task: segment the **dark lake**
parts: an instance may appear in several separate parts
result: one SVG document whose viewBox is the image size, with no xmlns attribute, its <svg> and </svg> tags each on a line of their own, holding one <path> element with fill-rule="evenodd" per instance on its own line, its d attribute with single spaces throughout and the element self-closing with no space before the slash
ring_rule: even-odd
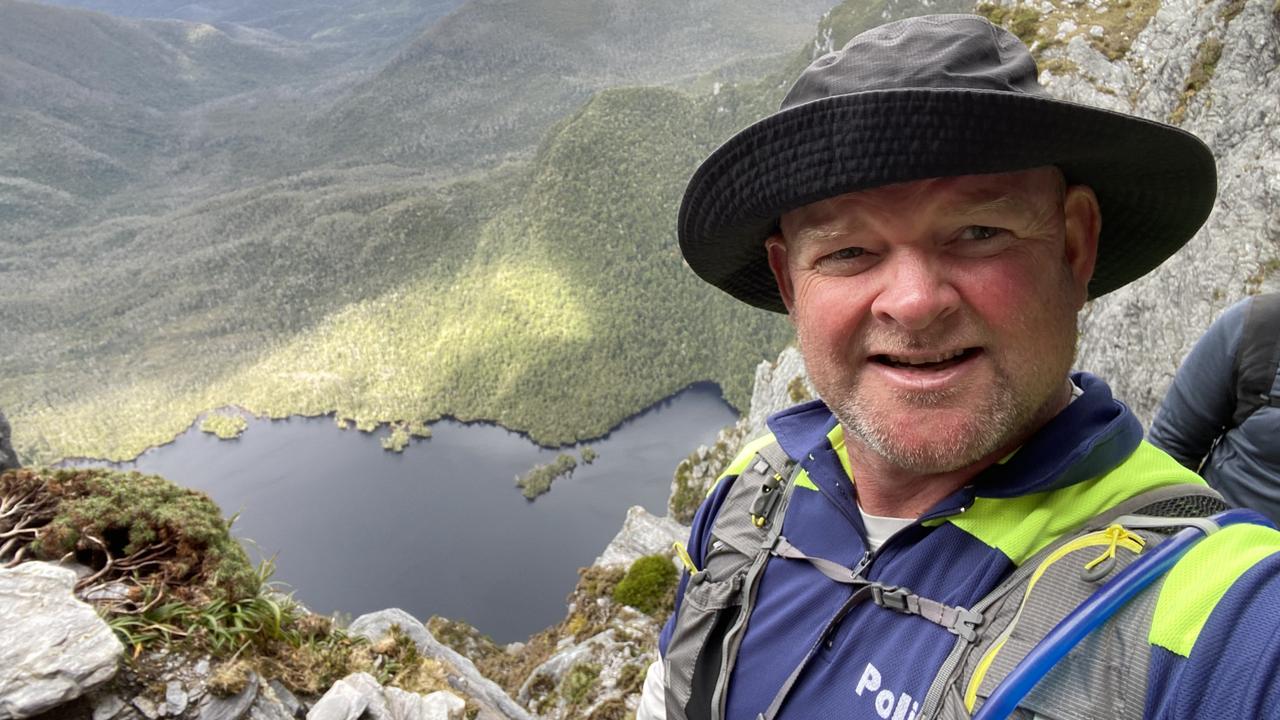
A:
<svg viewBox="0 0 1280 720">
<path fill-rule="evenodd" d="M 700 444 L 710 444 L 719 429 L 737 417 L 713 384 L 698 384 L 628 419 L 604 438 L 587 443 L 600 454 L 593 464 L 583 464 L 532 503 L 514 485 L 514 476 L 567 451 L 578 457 L 578 448 L 546 449 L 522 436 L 491 424 L 466 424 L 445 420 L 432 425 L 433 438 L 414 440 L 402 455 L 384 451 L 378 443 L 387 430 L 369 434 L 337 428 L 331 417 L 251 420 L 242 438 L 226 442 L 193 428 L 168 445 L 153 449 L 126 465 L 208 493 L 228 515 L 240 513 L 233 530 L 257 557 L 276 555 L 276 580 L 287 584 L 298 600 L 319 613 L 357 614 L 397 606 L 424 620 L 434 614 L 469 622 L 500 643 L 520 640 L 562 619 L 578 568 L 589 565 L 622 526 L 627 508 L 636 504 L 663 515 L 674 465 Z"/>
</svg>

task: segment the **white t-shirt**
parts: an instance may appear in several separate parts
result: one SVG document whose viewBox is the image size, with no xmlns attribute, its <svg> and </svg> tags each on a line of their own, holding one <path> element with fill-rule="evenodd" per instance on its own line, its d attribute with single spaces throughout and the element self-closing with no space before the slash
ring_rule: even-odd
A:
<svg viewBox="0 0 1280 720">
<path fill-rule="evenodd" d="M 915 522 L 915 518 L 904 518 L 877 516 L 867 513 L 859 504 L 858 508 L 867 532 L 868 551 L 876 552 L 883 543 L 891 536 Z"/>
</svg>

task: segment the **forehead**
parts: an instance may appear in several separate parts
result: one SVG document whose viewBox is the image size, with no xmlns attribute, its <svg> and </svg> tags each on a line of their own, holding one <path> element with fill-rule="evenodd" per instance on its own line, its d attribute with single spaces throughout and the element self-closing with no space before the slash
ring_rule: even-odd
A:
<svg viewBox="0 0 1280 720">
<path fill-rule="evenodd" d="M 789 236 L 806 228 L 853 222 L 862 214 L 870 212 L 895 212 L 908 209 L 915 215 L 933 212 L 963 215 L 986 211 L 1004 211 L 1036 213 L 1055 206 L 1062 195 L 1064 184 L 1061 172 L 1052 166 L 1006 173 L 935 178 L 896 184 L 843 194 L 807 205 L 784 214 L 780 221 L 784 235 Z"/>
</svg>

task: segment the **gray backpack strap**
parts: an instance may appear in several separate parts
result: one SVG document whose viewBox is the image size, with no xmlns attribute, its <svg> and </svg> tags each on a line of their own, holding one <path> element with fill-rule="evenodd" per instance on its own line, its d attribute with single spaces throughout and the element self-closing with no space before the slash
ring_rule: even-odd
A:
<svg viewBox="0 0 1280 720">
<path fill-rule="evenodd" d="M 961 637 L 935 678 L 919 714 L 921 720 L 969 718 L 964 696 L 986 653 L 992 655 L 977 692 L 979 702 L 1015 667 L 1032 647 L 1109 578 L 1140 556 L 1127 551 L 1104 553 L 1105 544 L 1089 544 L 1068 552 L 1068 546 L 1117 524 L 1142 540 L 1145 554 L 1180 527 L 1214 525 L 1206 517 L 1227 508 L 1227 504 L 1208 486 L 1187 484 L 1157 488 L 1126 500 L 1089 520 L 1079 530 L 1062 536 L 1017 568 L 1002 584 L 973 606 L 986 617 L 973 639 Z M 1146 671 L 1149 655 L 1146 638 L 1160 582 L 1158 581 L 1070 652 L 1031 692 L 1015 714 L 1075 717 L 1141 718 L 1145 703 Z M 1039 572 L 1039 579 L 1031 586 L 1031 577 Z"/>
<path fill-rule="evenodd" d="M 1236 407 L 1231 422 L 1231 427 L 1238 427 L 1256 410 L 1265 405 L 1280 406 L 1280 398 L 1270 395 L 1280 367 L 1280 292 L 1255 296 L 1251 302 L 1244 325 L 1242 337 L 1235 358 Z"/>
<path fill-rule="evenodd" d="M 982 622 L 982 614 L 965 608 L 949 606 L 943 603 L 920 596 L 905 588 L 867 580 L 856 571 L 841 564 L 824 558 L 808 556 L 780 536 L 773 546 L 773 553 L 784 558 L 806 561 L 825 576 L 838 583 L 869 588 L 871 601 L 883 608 L 910 615 L 917 615 L 929 621 L 942 626 L 954 634 L 962 636 L 972 636 L 975 626 Z"/>
<path fill-rule="evenodd" d="M 769 557 L 769 548 L 778 537 L 798 468 L 775 441 L 764 446 L 732 483 L 713 523 L 705 556 L 696 559 L 701 569 L 689 576 L 675 628 L 663 659 L 666 673 L 666 716 L 668 720 L 706 720 L 722 717 L 724 694 L 742 636 L 754 605 L 755 589 Z"/>
</svg>

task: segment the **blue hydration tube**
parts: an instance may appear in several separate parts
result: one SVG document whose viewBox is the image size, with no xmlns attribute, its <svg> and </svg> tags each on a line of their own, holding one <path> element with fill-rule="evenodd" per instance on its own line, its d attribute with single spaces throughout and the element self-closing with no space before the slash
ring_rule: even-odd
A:
<svg viewBox="0 0 1280 720">
<path fill-rule="evenodd" d="M 1064 656 L 1092 631 L 1105 622 L 1130 600 L 1154 581 L 1170 570 L 1188 550 L 1207 535 L 1202 528 L 1192 526 L 1184 529 L 1132 562 L 1078 606 L 1053 628 L 1004 679 L 974 715 L 971 720 L 1005 720 L 1032 689 Z M 1274 527 L 1269 520 L 1256 511 L 1241 509 L 1232 509 L 1207 518 L 1220 527 L 1243 523 Z"/>
</svg>

